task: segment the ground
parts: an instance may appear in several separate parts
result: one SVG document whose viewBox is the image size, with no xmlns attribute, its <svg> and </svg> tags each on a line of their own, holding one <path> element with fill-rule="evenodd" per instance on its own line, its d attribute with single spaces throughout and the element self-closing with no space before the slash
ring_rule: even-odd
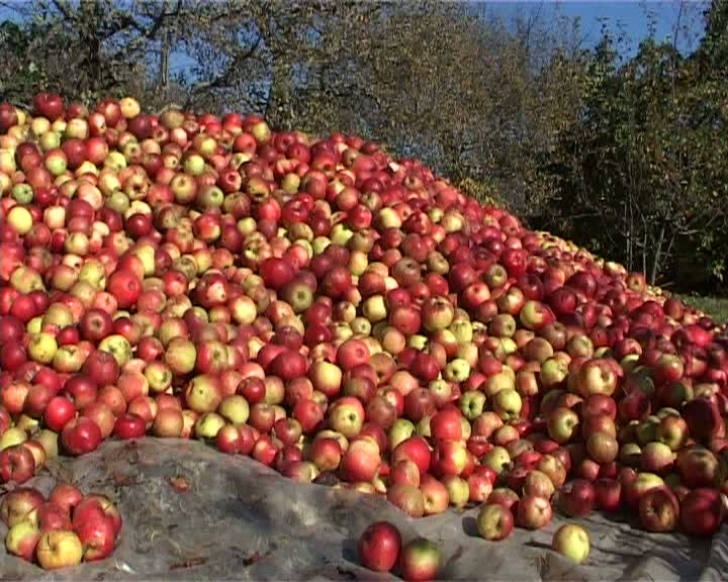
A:
<svg viewBox="0 0 728 582">
<path fill-rule="evenodd" d="M 728 323 L 728 298 L 714 297 L 706 296 L 708 297 L 693 295 L 685 295 L 681 297 L 686 303 L 704 311 L 708 315 L 714 318 L 718 323 L 723 324 Z"/>
</svg>

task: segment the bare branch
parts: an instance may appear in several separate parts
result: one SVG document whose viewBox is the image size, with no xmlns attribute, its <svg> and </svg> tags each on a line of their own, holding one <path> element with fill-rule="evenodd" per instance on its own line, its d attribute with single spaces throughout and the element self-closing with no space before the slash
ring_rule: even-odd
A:
<svg viewBox="0 0 728 582">
<path fill-rule="evenodd" d="M 66 21 L 75 23 L 76 19 L 70 8 L 67 3 L 63 0 L 51 0 L 55 8 L 62 14 Z"/>
</svg>

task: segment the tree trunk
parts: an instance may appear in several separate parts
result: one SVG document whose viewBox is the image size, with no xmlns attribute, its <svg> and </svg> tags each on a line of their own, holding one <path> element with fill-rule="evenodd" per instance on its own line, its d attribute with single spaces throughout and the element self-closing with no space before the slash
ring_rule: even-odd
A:
<svg viewBox="0 0 728 582">
<path fill-rule="evenodd" d="M 266 117 L 270 122 L 274 129 L 287 131 L 292 128 L 293 118 L 293 113 L 291 101 L 292 96 L 291 85 L 291 75 L 292 71 L 291 62 L 283 55 L 276 55 L 274 62 L 272 83 L 271 81 L 270 95 L 266 110 Z"/>
<path fill-rule="evenodd" d="M 101 44 L 99 32 L 99 26 L 102 16 L 102 9 L 98 0 L 81 0 L 80 7 L 81 20 L 78 24 L 81 43 L 84 49 L 80 64 L 80 69 L 82 82 L 81 91 L 86 98 L 98 96 L 101 88 L 103 79 L 101 57 Z"/>
<path fill-rule="evenodd" d="M 660 230 L 656 244 L 655 254 L 654 255 L 652 267 L 650 275 L 650 284 L 653 285 L 655 284 L 657 276 L 659 273 L 659 269 L 661 257 L 662 247 L 664 241 L 665 233 L 665 226 L 663 222 Z"/>
<path fill-rule="evenodd" d="M 162 96 L 166 98 L 166 94 L 169 84 L 169 66 L 168 61 L 171 42 L 171 34 L 170 27 L 165 25 L 163 30 L 158 77 L 158 89 Z"/>
</svg>

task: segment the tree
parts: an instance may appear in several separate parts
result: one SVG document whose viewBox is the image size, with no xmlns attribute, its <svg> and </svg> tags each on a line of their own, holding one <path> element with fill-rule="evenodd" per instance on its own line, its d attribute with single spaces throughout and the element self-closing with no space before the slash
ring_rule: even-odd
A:
<svg viewBox="0 0 728 582">
<path fill-rule="evenodd" d="M 274 129 L 302 129 L 319 136 L 335 131 L 359 134 L 382 143 L 399 156 L 417 157 L 476 196 L 498 198 L 536 226 L 554 230 L 646 274 L 653 281 L 673 282 L 675 268 L 691 269 L 691 282 L 700 279 L 706 286 L 720 284 L 728 242 L 725 196 L 726 73 L 728 69 L 728 3 L 714 0 L 705 14 L 706 33 L 694 55 L 681 55 L 676 42 L 684 21 L 682 7 L 672 42 L 645 41 L 632 59 L 624 57 L 624 34 L 606 35 L 594 50 L 585 50 L 578 20 L 545 20 L 539 3 L 523 7 L 506 23 L 483 4 L 421 0 L 403 3 L 315 0 L 123 0 L 41 0 L 13 5 L 21 20 L 0 24 L 0 47 L 6 60 L 0 87 L 3 99 L 28 105 L 33 93 L 49 89 L 89 104 L 105 96 L 135 95 L 157 113 L 171 103 L 198 111 L 255 113 L 266 116 Z"/>
<path fill-rule="evenodd" d="M 728 153 L 724 139 L 728 96 L 726 84 L 704 70 L 709 58 L 685 58 L 676 49 L 675 43 L 658 43 L 651 39 L 643 43 L 635 58 L 620 64 L 608 38 L 595 51 L 582 83 L 584 88 L 581 121 L 563 134 L 559 150 L 544 166 L 546 175 L 558 184 L 557 194 L 546 202 L 551 214 L 545 216 L 545 225 L 567 233 L 605 255 L 623 260 L 631 269 L 643 272 L 651 282 L 681 283 L 669 275 L 677 265 L 701 268 L 699 281 L 720 280 L 725 267 L 716 252 L 716 233 L 723 232 L 728 210 L 725 202 L 728 180 L 724 162 Z"/>
</svg>

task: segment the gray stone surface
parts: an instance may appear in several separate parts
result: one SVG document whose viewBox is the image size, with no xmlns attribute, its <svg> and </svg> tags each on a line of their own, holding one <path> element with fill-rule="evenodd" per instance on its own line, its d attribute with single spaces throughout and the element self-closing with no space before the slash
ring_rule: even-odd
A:
<svg viewBox="0 0 728 582">
<path fill-rule="evenodd" d="M 728 577 L 728 541 L 725 529 L 712 540 L 698 540 L 679 535 L 652 535 L 631 528 L 628 522 L 611 520 L 599 515 L 581 521 L 591 533 L 592 553 L 587 563 L 578 567 L 549 550 L 551 536 L 564 521 L 557 517 L 546 529 L 536 532 L 517 530 L 506 540 L 497 544 L 484 541 L 475 534 L 476 508 L 418 520 L 409 519 L 383 499 L 317 485 L 299 485 L 247 458 L 223 455 L 199 442 L 147 439 L 134 442 L 106 442 L 96 453 L 76 459 L 58 459 L 29 483 L 47 494 L 59 479 L 77 485 L 86 493 L 105 493 L 117 502 L 125 520 L 118 547 L 110 559 L 50 573 L 0 551 L 0 580 L 367 580 L 388 579 L 357 566 L 355 551 L 357 537 L 373 521 L 386 518 L 399 525 L 405 541 L 420 534 L 442 543 L 446 561 L 440 573 L 443 580 L 586 580 L 720 580 Z"/>
</svg>

